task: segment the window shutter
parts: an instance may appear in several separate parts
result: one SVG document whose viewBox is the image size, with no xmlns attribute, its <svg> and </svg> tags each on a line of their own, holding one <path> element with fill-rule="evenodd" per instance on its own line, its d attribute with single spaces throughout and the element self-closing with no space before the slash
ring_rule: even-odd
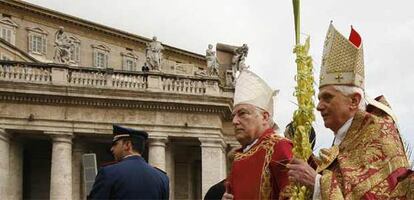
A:
<svg viewBox="0 0 414 200">
<path fill-rule="evenodd" d="M 96 155 L 97 154 L 91 153 L 89 154 L 83 154 L 82 159 L 83 166 L 84 184 L 84 188 L 85 194 L 89 194 L 93 186 L 97 172 Z"/>
<path fill-rule="evenodd" d="M 28 48 L 29 52 L 32 52 L 33 50 L 33 46 L 32 48 L 33 42 L 33 36 L 34 35 L 30 34 L 28 36 Z"/>
<path fill-rule="evenodd" d="M 80 44 L 76 44 L 75 48 L 75 52 L 76 56 L 75 58 L 77 63 L 81 64 L 80 63 Z"/>
<path fill-rule="evenodd" d="M 124 54 L 122 57 L 122 70 L 126 70 L 127 66 L 126 56 Z"/>
<path fill-rule="evenodd" d="M 104 67 L 107 68 L 108 68 L 108 53 L 105 53 L 104 59 L 105 57 L 104 62 Z"/>
<path fill-rule="evenodd" d="M 7 40 L 10 44 L 11 42 L 11 30 L 9 29 L 5 29 L 6 31 L 6 42 Z"/>
<path fill-rule="evenodd" d="M 76 61 L 75 58 L 76 54 L 75 56 L 76 48 L 76 46 L 71 46 L 70 51 L 70 57 L 71 55 L 70 60 L 72 61 Z"/>
<path fill-rule="evenodd" d="M 46 54 L 46 50 L 47 40 L 46 36 L 42 36 L 42 53 L 45 54 Z"/>
<path fill-rule="evenodd" d="M 0 28 L 0 38 L 6 39 L 5 38 L 5 30 L 6 32 L 5 28 L 1 27 Z"/>
<path fill-rule="evenodd" d="M 94 48 L 92 57 L 93 59 L 93 63 L 92 63 L 94 67 L 97 67 L 97 54 L 95 49 Z"/>
</svg>

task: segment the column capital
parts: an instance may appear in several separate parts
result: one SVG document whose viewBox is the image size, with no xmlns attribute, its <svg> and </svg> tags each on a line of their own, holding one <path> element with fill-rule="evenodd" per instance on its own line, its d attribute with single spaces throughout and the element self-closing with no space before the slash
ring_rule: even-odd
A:
<svg viewBox="0 0 414 200">
<path fill-rule="evenodd" d="M 72 132 L 45 132 L 45 134 L 49 135 L 51 138 L 53 142 L 59 142 L 68 143 L 72 144 L 72 140 L 74 136 Z"/>
<path fill-rule="evenodd" d="M 227 146 L 226 145 L 224 141 L 222 140 L 224 139 L 218 138 L 198 138 L 201 143 L 201 147 L 217 147 L 215 148 L 219 147 L 223 149 Z"/>
<path fill-rule="evenodd" d="M 149 136 L 148 141 L 148 145 L 151 146 L 166 146 L 167 141 L 168 143 L 168 138 L 167 136 L 153 135 L 154 136 Z"/>
</svg>

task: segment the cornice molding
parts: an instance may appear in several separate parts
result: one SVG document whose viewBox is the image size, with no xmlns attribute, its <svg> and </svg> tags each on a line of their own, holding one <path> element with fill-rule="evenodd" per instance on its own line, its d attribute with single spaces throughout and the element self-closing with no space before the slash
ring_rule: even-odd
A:
<svg viewBox="0 0 414 200">
<path fill-rule="evenodd" d="M 16 93 L 0 92 L 0 101 L 13 102 L 26 103 L 43 104 L 66 105 L 79 105 L 83 106 L 106 107 L 114 107 L 127 108 L 149 110 L 158 110 L 171 111 L 190 112 L 213 113 L 219 114 L 223 119 L 229 120 L 230 118 L 231 112 L 230 108 L 226 106 L 214 105 L 201 105 L 185 103 L 169 102 L 155 102 L 149 101 L 133 100 L 111 99 L 110 98 L 104 99 L 83 97 L 65 96 L 47 95 L 20 93 Z"/>
</svg>

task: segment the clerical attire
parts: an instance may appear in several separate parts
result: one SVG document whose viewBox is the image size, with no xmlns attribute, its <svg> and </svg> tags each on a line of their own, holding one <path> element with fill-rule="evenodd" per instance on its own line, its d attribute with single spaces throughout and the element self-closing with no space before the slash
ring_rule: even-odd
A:
<svg viewBox="0 0 414 200">
<path fill-rule="evenodd" d="M 358 111 L 354 117 L 350 127 L 340 144 L 332 147 L 326 150 L 321 150 L 321 160 L 319 160 L 317 172 L 322 173 L 320 180 L 320 186 L 321 198 L 326 200 L 331 199 L 410 199 L 407 188 L 410 180 L 407 176 L 412 172 L 407 169 L 409 165 L 400 136 L 393 120 L 388 115 L 378 116 L 362 111 Z"/>
<path fill-rule="evenodd" d="M 236 153 L 235 158 L 228 181 L 229 187 L 227 192 L 233 194 L 235 200 L 242 199 L 279 199 L 279 195 L 284 192 L 289 183 L 288 179 L 287 170 L 285 166 L 292 157 L 292 144 L 289 140 L 275 134 L 273 129 L 267 129 L 247 151 L 243 152 L 243 149 L 239 149 Z"/>
</svg>

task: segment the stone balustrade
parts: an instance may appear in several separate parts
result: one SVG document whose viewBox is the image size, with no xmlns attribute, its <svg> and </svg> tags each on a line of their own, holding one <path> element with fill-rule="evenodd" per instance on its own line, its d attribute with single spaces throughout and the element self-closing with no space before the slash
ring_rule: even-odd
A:
<svg viewBox="0 0 414 200">
<path fill-rule="evenodd" d="M 173 78 L 163 77 L 162 82 L 162 90 L 164 91 L 177 93 L 194 94 L 202 94 L 206 93 L 206 83 L 200 80 L 193 80 L 186 78 Z"/>
<path fill-rule="evenodd" d="M 77 87 L 85 87 L 113 89 L 146 91 L 148 88 L 150 91 L 181 94 L 204 95 L 210 95 L 215 96 L 220 95 L 219 79 L 213 78 L 203 76 L 188 76 L 172 74 L 168 74 L 160 72 L 148 72 L 150 73 L 115 70 L 110 68 L 104 69 L 81 67 L 75 67 L 49 63 L 30 63 L 10 61 L 0 61 L 0 81 L 20 82 L 57 85 Z"/>
<path fill-rule="evenodd" d="M 49 83 L 51 80 L 51 68 L 46 66 L 45 67 L 33 66 L 25 65 L 17 63 L 13 63 L 15 64 L 0 64 L 0 80 L 12 81 L 25 82 L 46 83 Z"/>
</svg>

